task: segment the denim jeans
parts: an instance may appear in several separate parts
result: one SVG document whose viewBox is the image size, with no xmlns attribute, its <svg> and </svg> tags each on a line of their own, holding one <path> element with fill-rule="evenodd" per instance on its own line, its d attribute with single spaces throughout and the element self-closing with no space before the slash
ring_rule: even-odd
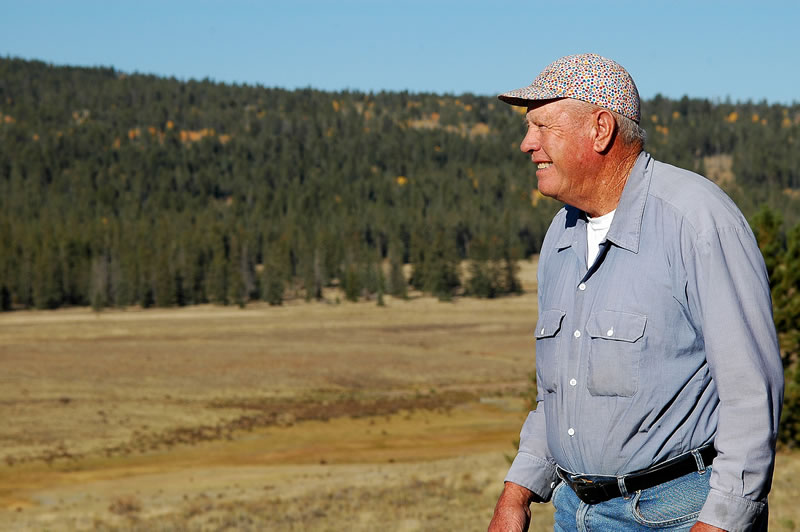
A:
<svg viewBox="0 0 800 532">
<path fill-rule="evenodd" d="M 710 467 L 703 472 L 694 472 L 651 488 L 633 493 L 626 497 L 620 497 L 594 505 L 583 503 L 569 486 L 562 482 L 556 487 L 552 500 L 556 509 L 554 530 L 558 532 L 625 531 L 645 531 L 649 530 L 676 531 L 688 531 L 696 521 L 710 489 L 709 482 L 711 471 Z"/>
</svg>

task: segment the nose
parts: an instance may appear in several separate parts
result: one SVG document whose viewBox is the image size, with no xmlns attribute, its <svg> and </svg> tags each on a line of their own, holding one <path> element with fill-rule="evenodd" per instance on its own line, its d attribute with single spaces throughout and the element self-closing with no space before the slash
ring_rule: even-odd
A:
<svg viewBox="0 0 800 532">
<path fill-rule="evenodd" d="M 537 128 L 533 127 L 529 127 L 520 145 L 520 150 L 525 153 L 531 153 L 540 149 L 541 147 L 539 135 Z"/>
</svg>

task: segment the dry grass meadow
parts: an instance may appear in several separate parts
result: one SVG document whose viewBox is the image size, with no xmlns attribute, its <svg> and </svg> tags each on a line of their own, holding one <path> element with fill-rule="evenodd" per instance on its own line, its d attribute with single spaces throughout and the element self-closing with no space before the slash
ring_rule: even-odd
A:
<svg viewBox="0 0 800 532">
<path fill-rule="evenodd" d="M 534 263 L 521 264 L 526 295 L 498 300 L 461 299 L 449 304 L 418 296 L 406 301 L 387 299 L 385 308 L 372 303 L 324 303 L 290 302 L 282 307 L 255 305 L 244 308 L 199 307 L 165 310 L 13 312 L 0 315 L 0 495 L 0 530 L 296 530 L 485 531 L 507 467 L 506 459 L 526 414 L 524 394 L 533 362 L 532 330 L 536 313 Z M 800 455 L 780 454 L 771 502 L 771 530 L 793 530 L 799 526 Z M 535 507 L 533 530 L 553 530 L 550 505 Z"/>
</svg>

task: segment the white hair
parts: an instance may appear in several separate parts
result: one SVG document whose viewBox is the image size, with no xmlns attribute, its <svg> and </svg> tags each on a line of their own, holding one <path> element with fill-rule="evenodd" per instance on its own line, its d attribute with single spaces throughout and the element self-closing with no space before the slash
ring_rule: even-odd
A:
<svg viewBox="0 0 800 532">
<path fill-rule="evenodd" d="M 638 145 L 639 149 L 643 149 L 646 143 L 647 137 L 647 133 L 639 124 L 615 111 L 580 100 L 569 98 L 568 101 L 573 102 L 572 104 L 575 109 L 584 114 L 588 114 L 599 109 L 603 109 L 609 111 L 615 119 L 617 126 L 617 136 L 627 145 Z"/>
</svg>

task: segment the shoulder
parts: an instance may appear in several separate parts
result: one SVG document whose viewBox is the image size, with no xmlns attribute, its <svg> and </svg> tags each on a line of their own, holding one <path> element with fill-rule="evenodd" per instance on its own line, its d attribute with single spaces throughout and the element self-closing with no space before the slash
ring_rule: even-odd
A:
<svg viewBox="0 0 800 532">
<path fill-rule="evenodd" d="M 648 196 L 666 215 L 678 218 L 681 225 L 698 235 L 732 229 L 749 231 L 749 225 L 738 207 L 723 190 L 710 180 L 696 173 L 654 160 L 652 174 Z"/>
</svg>

